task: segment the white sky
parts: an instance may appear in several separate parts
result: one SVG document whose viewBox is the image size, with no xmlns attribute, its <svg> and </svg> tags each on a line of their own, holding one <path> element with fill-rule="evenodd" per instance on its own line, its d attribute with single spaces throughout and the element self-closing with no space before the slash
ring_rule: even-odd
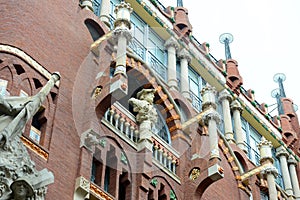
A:
<svg viewBox="0 0 300 200">
<path fill-rule="evenodd" d="M 271 97 L 271 90 L 278 88 L 278 84 L 273 81 L 273 76 L 277 73 L 283 73 L 287 76 L 284 84 L 287 97 L 292 99 L 299 107 L 298 114 L 300 114 L 300 95 L 297 82 L 300 78 L 298 73 L 300 66 L 299 54 L 300 44 L 300 0 L 224 0 L 211 0 L 207 1 L 187 0 L 183 0 L 184 7 L 188 9 L 190 21 L 193 27 L 193 34 L 200 43 L 207 42 L 210 44 L 211 53 L 217 60 L 226 58 L 223 44 L 219 43 L 219 36 L 223 33 L 228 32 L 233 35 L 234 40 L 230 47 L 232 58 L 238 61 L 240 73 L 244 81 L 243 87 L 247 90 L 252 88 L 255 92 L 256 100 L 260 103 L 266 102 L 269 106 L 277 101 Z M 159 0 L 164 6 L 177 6 L 177 0 Z M 268 109 L 270 111 L 275 107 L 272 107 Z"/>
</svg>

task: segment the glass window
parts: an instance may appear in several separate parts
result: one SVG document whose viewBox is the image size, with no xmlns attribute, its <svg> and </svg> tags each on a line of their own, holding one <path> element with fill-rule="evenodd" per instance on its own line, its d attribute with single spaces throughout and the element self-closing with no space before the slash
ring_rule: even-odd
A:
<svg viewBox="0 0 300 200">
<path fill-rule="evenodd" d="M 203 87 L 206 83 L 199 74 L 190 67 L 189 68 L 188 76 L 189 80 L 189 89 L 191 93 L 190 92 L 193 107 L 200 112 L 201 110 L 202 99 L 201 96 L 201 91 Z"/>
<path fill-rule="evenodd" d="M 101 6 L 101 2 L 103 1 L 99 0 L 93 0 L 93 7 L 95 15 L 100 16 Z"/>
<path fill-rule="evenodd" d="M 169 144 L 171 144 L 171 142 L 169 130 L 165 121 L 165 120 L 161 114 L 159 110 L 159 109 L 156 108 L 157 114 L 158 112 L 158 117 L 157 121 L 152 128 L 152 131 L 156 134 L 166 142 Z"/>
</svg>

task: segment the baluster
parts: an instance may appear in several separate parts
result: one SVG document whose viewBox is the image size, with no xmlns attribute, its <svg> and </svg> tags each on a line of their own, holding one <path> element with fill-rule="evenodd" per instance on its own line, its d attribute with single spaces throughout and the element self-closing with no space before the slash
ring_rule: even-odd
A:
<svg viewBox="0 0 300 200">
<path fill-rule="evenodd" d="M 130 123 L 127 121 L 125 121 L 125 134 L 128 138 L 129 136 L 129 129 Z"/>
<path fill-rule="evenodd" d="M 159 151 L 159 162 L 162 163 L 163 163 L 163 148 L 162 150 L 161 145 L 158 151 Z"/>
<path fill-rule="evenodd" d="M 114 116 L 115 122 L 115 126 L 118 130 L 119 128 L 118 125 L 119 127 L 119 122 L 120 114 L 118 113 L 117 112 Z"/>
<path fill-rule="evenodd" d="M 120 130 L 122 134 L 124 130 L 124 124 L 125 120 L 122 116 L 121 114 L 120 121 Z"/>
<path fill-rule="evenodd" d="M 113 119 L 115 111 L 111 108 L 109 112 L 110 112 L 110 117 L 109 121 L 113 126 Z"/>
<path fill-rule="evenodd" d="M 104 117 L 107 121 L 109 121 L 108 117 L 109 111 L 109 109 L 105 112 Z"/>
<path fill-rule="evenodd" d="M 159 146 L 158 146 L 157 142 L 153 141 L 155 142 L 154 145 L 154 157 L 157 161 L 158 159 L 158 150 Z"/>
<path fill-rule="evenodd" d="M 177 164 L 176 159 L 173 158 L 172 163 L 172 171 L 175 175 L 176 173 L 176 162 Z"/>
<path fill-rule="evenodd" d="M 168 164 L 167 168 L 171 171 L 172 171 L 171 168 L 172 161 L 172 157 L 170 153 L 169 154 L 167 158 L 168 160 Z"/>
<path fill-rule="evenodd" d="M 139 140 L 139 130 L 137 129 L 135 129 L 134 132 L 135 139 L 134 142 L 138 142 Z"/>
<path fill-rule="evenodd" d="M 163 161 L 162 165 L 163 163 L 163 166 L 167 167 L 167 151 L 168 150 L 164 149 L 163 157 L 164 157 Z"/>
<path fill-rule="evenodd" d="M 133 142 L 134 129 L 134 125 L 131 124 L 130 127 L 130 131 L 128 136 Z"/>
</svg>

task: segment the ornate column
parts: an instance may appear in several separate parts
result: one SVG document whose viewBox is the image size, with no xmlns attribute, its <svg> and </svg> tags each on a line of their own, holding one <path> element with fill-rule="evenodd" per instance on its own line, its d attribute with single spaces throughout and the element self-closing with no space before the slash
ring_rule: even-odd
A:
<svg viewBox="0 0 300 200">
<path fill-rule="evenodd" d="M 281 146 L 276 149 L 276 157 L 278 157 L 280 161 L 280 164 L 283 178 L 284 184 L 284 188 L 286 192 L 289 196 L 293 195 L 292 185 L 291 184 L 291 180 L 288 168 L 287 159 L 289 155 L 289 154 L 286 149 L 282 146 Z"/>
<path fill-rule="evenodd" d="M 132 38 L 132 36 L 130 30 L 131 26 L 130 19 L 130 13 L 132 12 L 132 8 L 131 8 L 129 3 L 121 2 L 120 4 L 116 6 L 115 10 L 116 16 L 117 14 L 116 19 L 114 24 L 115 28 L 113 31 L 113 35 L 112 37 L 116 44 L 117 43 L 116 67 L 114 74 L 114 76 L 118 74 L 122 74 L 126 77 L 127 77 L 126 72 L 126 49 L 129 42 Z"/>
<path fill-rule="evenodd" d="M 220 159 L 218 144 L 218 140 L 217 125 L 220 121 L 220 117 L 219 113 L 213 110 L 211 110 L 203 115 L 203 119 L 206 126 L 208 126 L 208 130 L 210 146 L 210 159 L 216 158 Z"/>
<path fill-rule="evenodd" d="M 219 123 L 221 118 L 218 112 L 215 111 L 216 107 L 215 98 L 216 92 L 215 88 L 210 86 L 206 86 L 206 87 L 202 89 L 201 93 L 203 101 L 202 108 L 202 109 L 204 113 L 202 118 L 204 122 L 208 127 L 209 140 L 210 144 L 210 159 L 218 158 L 220 160 L 219 150 L 218 145 L 217 123 Z"/>
<path fill-rule="evenodd" d="M 277 200 L 277 193 L 275 179 L 277 177 L 278 173 L 276 168 L 272 165 L 274 161 L 272 157 L 272 151 L 271 153 L 272 146 L 271 142 L 262 137 L 262 139 L 258 146 L 260 153 L 260 157 L 261 155 L 260 161 L 261 165 L 269 164 L 269 166 L 265 169 L 262 172 L 262 173 L 265 177 L 267 180 L 269 192 L 269 199 L 275 200 L 276 198 Z"/>
<path fill-rule="evenodd" d="M 293 156 L 291 155 L 290 155 L 288 160 L 289 168 L 290 175 L 293 189 L 294 194 L 296 198 L 296 199 L 300 199 L 299 180 L 298 182 L 297 174 L 296 170 L 297 162 Z"/>
<path fill-rule="evenodd" d="M 189 52 L 185 49 L 183 49 L 179 52 L 178 56 L 180 59 L 181 77 L 180 84 L 181 82 L 181 92 L 184 97 L 190 100 L 191 100 L 189 89 L 188 74 L 188 64 L 191 60 L 191 56 Z"/>
<path fill-rule="evenodd" d="M 232 97 L 229 92 L 225 89 L 224 90 L 220 92 L 219 96 L 219 100 L 222 104 L 223 118 L 224 121 L 225 137 L 229 143 L 234 143 L 234 137 L 232 127 L 231 115 L 230 110 L 230 102 L 232 101 Z"/>
<path fill-rule="evenodd" d="M 153 105 L 153 101 L 154 97 L 155 89 L 142 89 L 141 91 L 137 93 L 137 99 L 135 98 L 130 98 L 129 101 L 130 104 L 133 105 L 133 110 L 138 113 L 136 116 L 136 120 L 139 124 L 139 128 L 140 140 L 138 141 L 139 149 L 141 149 L 145 147 L 149 150 L 152 151 L 152 138 L 151 140 L 152 132 L 152 128 L 153 124 L 157 121 L 157 114 L 156 110 Z"/>
<path fill-rule="evenodd" d="M 247 152 L 247 148 L 245 144 L 246 136 L 243 132 L 242 129 L 241 118 L 241 114 L 243 110 L 243 109 L 240 103 L 236 100 L 234 100 L 231 104 L 231 108 L 233 113 L 234 125 L 234 131 L 236 135 L 236 142 L 237 146 L 245 152 Z"/>
<path fill-rule="evenodd" d="M 168 84 L 170 88 L 173 88 L 178 89 L 176 74 L 176 49 L 178 49 L 179 45 L 175 38 L 171 37 L 165 43 L 165 47 L 167 48 L 168 54 Z"/>
<path fill-rule="evenodd" d="M 111 10 L 109 9 L 111 9 L 110 4 L 110 0 L 102 0 L 101 5 L 100 16 L 100 20 L 103 21 L 108 27 L 112 26 L 110 24 L 109 18 L 110 20 L 110 14 Z"/>
</svg>

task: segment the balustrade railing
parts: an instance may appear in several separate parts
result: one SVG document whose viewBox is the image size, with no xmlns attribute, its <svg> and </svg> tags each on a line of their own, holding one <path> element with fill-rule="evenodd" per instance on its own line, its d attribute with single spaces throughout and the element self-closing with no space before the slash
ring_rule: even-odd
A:
<svg viewBox="0 0 300 200">
<path fill-rule="evenodd" d="M 202 102 L 200 98 L 191 91 L 190 90 L 190 95 L 192 103 L 192 106 L 199 112 L 201 112 L 202 108 L 201 109 L 202 105 Z"/>
<path fill-rule="evenodd" d="M 130 117 L 122 112 L 120 107 L 115 105 L 112 105 L 111 108 L 110 108 L 105 112 L 104 119 L 105 120 L 111 125 L 121 134 L 124 136 L 125 136 L 131 140 L 131 141 L 136 142 L 139 140 L 139 134 L 138 127 L 134 120 L 130 119 Z"/>
<path fill-rule="evenodd" d="M 171 149 L 167 148 L 169 146 L 164 145 L 162 141 L 160 141 L 158 140 L 160 139 L 152 137 L 153 145 L 153 158 L 159 162 L 163 167 L 167 169 L 171 172 L 175 174 L 176 174 L 176 167 L 178 164 L 178 157 Z"/>
<path fill-rule="evenodd" d="M 143 44 L 138 41 L 134 36 L 129 44 L 129 48 L 131 48 L 131 50 L 135 53 L 143 60 L 145 60 L 146 56 L 146 49 Z"/>
<path fill-rule="evenodd" d="M 130 140 L 132 145 L 136 145 L 139 140 L 139 135 L 138 126 L 135 121 L 134 117 L 128 110 L 118 103 L 115 103 L 106 111 L 102 120 L 104 121 L 106 125 L 110 128 L 117 134 L 124 138 L 125 137 Z M 157 162 L 164 170 L 168 171 L 172 174 L 176 175 L 176 166 L 178 165 L 179 157 L 178 153 L 165 141 L 157 135 L 153 133 L 152 137 L 153 147 L 153 159 L 157 161 Z"/>
<path fill-rule="evenodd" d="M 167 67 L 155 56 L 154 56 L 149 50 L 147 55 L 148 59 L 148 62 L 153 70 L 165 81 L 167 80 Z"/>
</svg>

